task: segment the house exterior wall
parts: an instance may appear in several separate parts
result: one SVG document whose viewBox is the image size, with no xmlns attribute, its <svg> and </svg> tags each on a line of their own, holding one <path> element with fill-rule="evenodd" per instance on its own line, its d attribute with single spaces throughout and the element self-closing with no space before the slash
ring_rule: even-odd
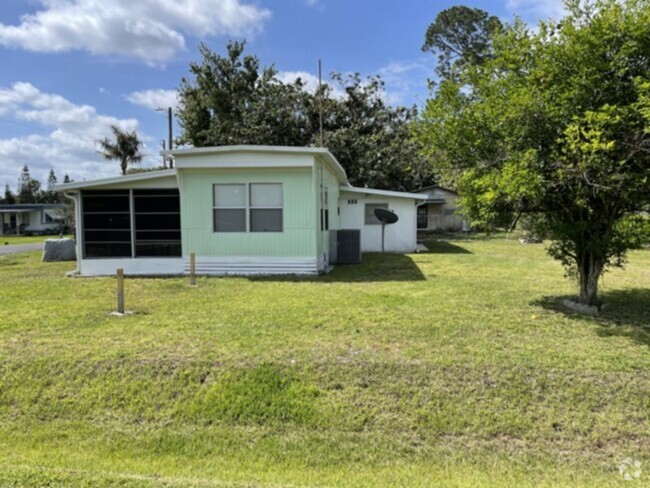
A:
<svg viewBox="0 0 650 488">
<path fill-rule="evenodd" d="M 96 276 L 115 275 L 118 268 L 123 268 L 125 275 L 179 275 L 184 273 L 184 260 L 181 258 L 149 258 L 151 257 L 129 258 L 119 258 L 85 259 L 79 260 L 79 271 L 82 276 Z M 77 246 L 77 255 L 80 256 L 79 251 L 79 246 Z"/>
<path fill-rule="evenodd" d="M 30 223 L 23 228 L 23 232 L 55 232 L 60 228 L 60 224 L 55 222 L 48 223 L 44 223 L 44 212 L 41 210 L 36 210 L 28 212 L 23 212 L 17 213 L 6 210 L 1 212 L 0 213 L 0 235 L 2 235 L 2 230 L 5 226 L 9 227 L 11 224 L 11 217 L 12 215 L 16 216 L 16 226 L 21 226 L 26 220 Z"/>
<path fill-rule="evenodd" d="M 181 198 L 181 224 L 183 257 L 187 261 L 191 252 L 196 254 L 197 272 L 217 274 L 243 274 L 257 270 L 262 273 L 317 272 L 317 237 L 315 216 L 317 209 L 311 167 L 263 168 L 230 168 L 208 167 L 204 169 L 196 168 L 179 169 L 179 186 Z M 282 183 L 283 193 L 283 232 L 213 232 L 213 185 L 220 183 Z M 256 263 L 248 269 L 245 263 Z"/>
<path fill-rule="evenodd" d="M 416 215 L 414 199 L 374 195 L 366 195 L 359 193 L 347 192 L 342 189 L 340 193 L 339 205 L 340 209 L 340 229 L 361 229 L 361 242 L 362 252 L 381 252 L 381 225 L 365 225 L 365 204 L 387 204 L 389 209 L 398 215 L 399 220 L 396 224 L 386 225 L 385 232 L 385 252 L 408 253 L 415 251 L 417 244 Z M 356 200 L 356 204 L 351 202 Z"/>
<path fill-rule="evenodd" d="M 55 222 L 48 223 L 44 223 L 44 211 L 33 211 L 29 213 L 29 224 L 25 228 L 25 232 L 43 232 L 48 230 L 54 232 L 61 226 Z"/>
<path fill-rule="evenodd" d="M 417 229 L 421 231 L 458 231 L 462 230 L 464 221 L 463 216 L 458 213 L 458 203 L 459 196 L 452 192 L 440 188 L 436 188 L 427 192 L 430 199 L 444 199 L 444 203 L 434 203 L 422 204 L 427 206 L 427 227 Z"/>
<path fill-rule="evenodd" d="M 323 270 L 329 263 L 329 244 L 330 234 L 329 230 L 339 229 L 338 200 L 339 202 L 339 182 L 336 176 L 324 162 L 318 161 L 315 167 L 315 175 L 316 187 L 318 191 L 316 197 L 317 209 L 315 217 L 317 236 L 317 253 L 319 270 Z M 327 210 L 323 217 L 327 216 L 327 225 L 321 226 L 321 209 Z"/>
</svg>

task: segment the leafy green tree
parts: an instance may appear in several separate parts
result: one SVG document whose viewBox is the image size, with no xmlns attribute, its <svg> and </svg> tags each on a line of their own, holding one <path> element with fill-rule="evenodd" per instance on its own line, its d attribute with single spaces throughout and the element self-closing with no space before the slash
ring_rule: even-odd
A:
<svg viewBox="0 0 650 488">
<path fill-rule="evenodd" d="M 461 189 L 465 211 L 478 223 L 494 223 L 505 215 L 525 214 L 538 232 L 553 240 L 549 250 L 579 281 L 580 303 L 598 305 L 598 279 L 606 268 L 623 264 L 626 250 L 640 246 L 648 227 L 639 212 L 650 203 L 650 7 L 649 0 L 600 0 L 596 2 L 568 1 L 569 15 L 559 22 L 545 22 L 533 33 L 519 20 L 494 36 L 492 57 L 479 65 L 468 65 L 459 71 L 459 80 L 445 80 L 430 99 L 415 132 L 430 156 L 435 153 L 437 169 Z"/>
<path fill-rule="evenodd" d="M 422 50 L 438 54 L 438 63 L 436 71 L 440 78 L 447 79 L 454 77 L 454 73 L 469 65 L 479 65 L 490 55 L 492 35 L 501 30 L 502 25 L 498 18 L 480 9 L 463 6 L 454 6 L 440 12 L 429 26 L 426 32 Z"/>
<path fill-rule="evenodd" d="M 279 81 L 274 66 L 262 68 L 256 56 L 244 55 L 244 43 L 230 42 L 227 47 L 227 56 L 212 53 L 204 44 L 200 46 L 201 63 L 190 63 L 193 80 L 183 79 L 179 92 L 180 102 L 178 116 L 182 131 L 180 142 L 198 147 L 215 145 L 238 144 L 305 146 L 320 144 L 319 129 L 319 109 L 323 107 L 325 135 L 324 142 L 345 168 L 353 185 L 397 189 L 412 189 L 431 182 L 431 169 L 419 152 L 417 143 L 412 140 L 408 126 L 415 116 L 415 110 L 401 107 L 390 107 L 383 101 L 384 85 L 378 77 L 364 81 L 357 74 L 346 78 L 335 74 L 334 78 L 344 95 L 340 98 L 332 96 L 332 87 L 325 84 L 318 93 L 309 92 L 301 79 L 288 84 Z"/>
<path fill-rule="evenodd" d="M 261 68 L 258 57 L 244 54 L 245 42 L 228 42 L 227 55 L 223 56 L 213 52 L 202 43 L 199 48 L 202 59 L 200 63 L 189 63 L 193 81 L 183 77 L 179 91 L 180 104 L 177 115 L 183 131 L 179 141 L 198 147 L 218 145 L 248 144 L 304 145 L 311 135 L 312 130 L 308 127 L 309 121 L 302 117 L 305 93 L 301 82 L 290 84 L 281 83 L 275 77 L 277 72 L 273 66 Z"/>
<path fill-rule="evenodd" d="M 126 175 L 128 166 L 141 162 L 143 156 L 140 152 L 142 144 L 135 131 L 130 132 L 123 130 L 118 126 L 112 125 L 111 127 L 115 140 L 113 143 L 107 138 L 99 141 L 101 149 L 100 154 L 106 159 L 119 161 L 122 175 Z"/>
<path fill-rule="evenodd" d="M 7 184 L 6 183 L 5 187 L 3 203 L 8 204 L 15 204 L 16 202 L 16 198 L 9 185 Z"/>
<path fill-rule="evenodd" d="M 28 166 L 24 165 L 19 178 L 17 199 L 19 203 L 23 203 L 30 204 L 42 202 L 45 198 L 45 197 L 41 188 L 41 183 L 37 180 L 32 178 Z"/>
<path fill-rule="evenodd" d="M 380 77 L 371 77 L 364 80 L 357 73 L 346 77 L 333 73 L 332 78 L 344 95 L 337 99 L 328 98 L 325 112 L 324 127 L 324 142 L 346 170 L 352 185 L 408 191 L 433 183 L 433 173 L 430 163 L 420 152 L 421 146 L 411 137 L 410 125 L 417 115 L 415 108 L 397 107 L 388 106 L 384 99 L 385 86 Z M 317 140 L 314 133 L 313 142 Z"/>
</svg>

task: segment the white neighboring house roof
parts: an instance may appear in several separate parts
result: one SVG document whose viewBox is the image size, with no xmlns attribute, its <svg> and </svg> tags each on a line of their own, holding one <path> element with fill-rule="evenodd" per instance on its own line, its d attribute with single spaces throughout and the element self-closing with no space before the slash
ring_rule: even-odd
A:
<svg viewBox="0 0 650 488">
<path fill-rule="evenodd" d="M 418 200 L 426 200 L 429 198 L 427 194 L 422 194 L 403 192 L 383 190 L 367 188 L 363 188 L 340 185 L 340 191 L 361 194 L 375 195 L 391 197 L 411 199 Z"/>
<path fill-rule="evenodd" d="M 48 209 L 46 208 L 42 211 L 51 218 L 56 221 L 61 220 L 63 220 L 63 217 L 61 213 L 61 209 Z"/>
<path fill-rule="evenodd" d="M 340 183 L 348 184 L 347 174 L 344 169 L 331 152 L 327 148 L 319 147 L 270 146 L 268 145 L 228 145 L 224 146 L 216 146 L 193 148 L 186 148 L 174 149 L 161 152 L 161 155 L 181 158 L 194 155 L 219 154 L 250 152 L 255 153 L 294 154 L 305 154 L 323 157 L 325 161 L 336 174 Z"/>
<path fill-rule="evenodd" d="M 176 169 L 168 169 L 166 170 L 158 170 L 131 174 L 114 177 L 91 180 L 83 181 L 78 181 L 56 185 L 55 189 L 59 191 L 75 190 L 93 187 L 124 183 L 161 178 L 172 176 L 176 176 Z"/>
<path fill-rule="evenodd" d="M 446 188 L 436 185 L 430 185 L 432 186 L 423 187 L 417 190 L 415 190 L 415 193 L 426 192 L 432 190 L 439 190 L 446 193 L 451 193 L 457 195 L 459 195 L 457 191 Z"/>
</svg>

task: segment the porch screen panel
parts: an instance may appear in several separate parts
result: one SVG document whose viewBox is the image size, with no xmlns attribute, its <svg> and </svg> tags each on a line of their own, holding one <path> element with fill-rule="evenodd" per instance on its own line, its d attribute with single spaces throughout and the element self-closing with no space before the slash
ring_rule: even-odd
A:
<svg viewBox="0 0 650 488">
<path fill-rule="evenodd" d="M 132 257 L 131 238 L 130 201 L 129 190 L 84 190 L 82 194 L 83 226 L 83 248 L 84 258 L 127 257 Z"/>
<path fill-rule="evenodd" d="M 177 257 L 182 255 L 181 246 L 180 205 L 179 192 L 175 189 L 158 189 L 154 190 L 133 190 L 134 211 L 135 219 L 135 251 L 136 257 Z"/>
</svg>

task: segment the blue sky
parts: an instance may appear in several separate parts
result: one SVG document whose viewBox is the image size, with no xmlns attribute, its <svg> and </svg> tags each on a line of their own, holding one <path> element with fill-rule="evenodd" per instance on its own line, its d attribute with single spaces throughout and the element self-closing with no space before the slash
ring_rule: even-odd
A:
<svg viewBox="0 0 650 488">
<path fill-rule="evenodd" d="M 394 104 L 421 105 L 427 98 L 426 79 L 433 74 L 435 57 L 420 50 L 426 29 L 439 11 L 460 3 L 451 1 L 412 0 L 3 0 L 0 14 L 0 184 L 15 187 L 21 167 L 26 163 L 43 184 L 51 167 L 61 179 L 66 172 L 76 180 L 118 175 L 118 163 L 103 161 L 96 151 L 96 141 L 108 134 L 111 123 L 137 132 L 145 142 L 146 166 L 158 161 L 159 141 L 166 137 L 166 117 L 153 109 L 175 103 L 174 91 L 192 60 L 197 60 L 197 45 L 202 40 L 215 51 L 223 52 L 228 39 L 247 39 L 247 52 L 258 55 L 264 65 L 274 63 L 284 81 L 297 77 L 315 81 L 318 58 L 322 59 L 325 76 L 332 71 L 382 75 L 387 84 L 385 99 Z M 517 14 L 529 22 L 561 15 L 562 1 L 503 0 L 465 2 L 510 21 Z"/>
</svg>

